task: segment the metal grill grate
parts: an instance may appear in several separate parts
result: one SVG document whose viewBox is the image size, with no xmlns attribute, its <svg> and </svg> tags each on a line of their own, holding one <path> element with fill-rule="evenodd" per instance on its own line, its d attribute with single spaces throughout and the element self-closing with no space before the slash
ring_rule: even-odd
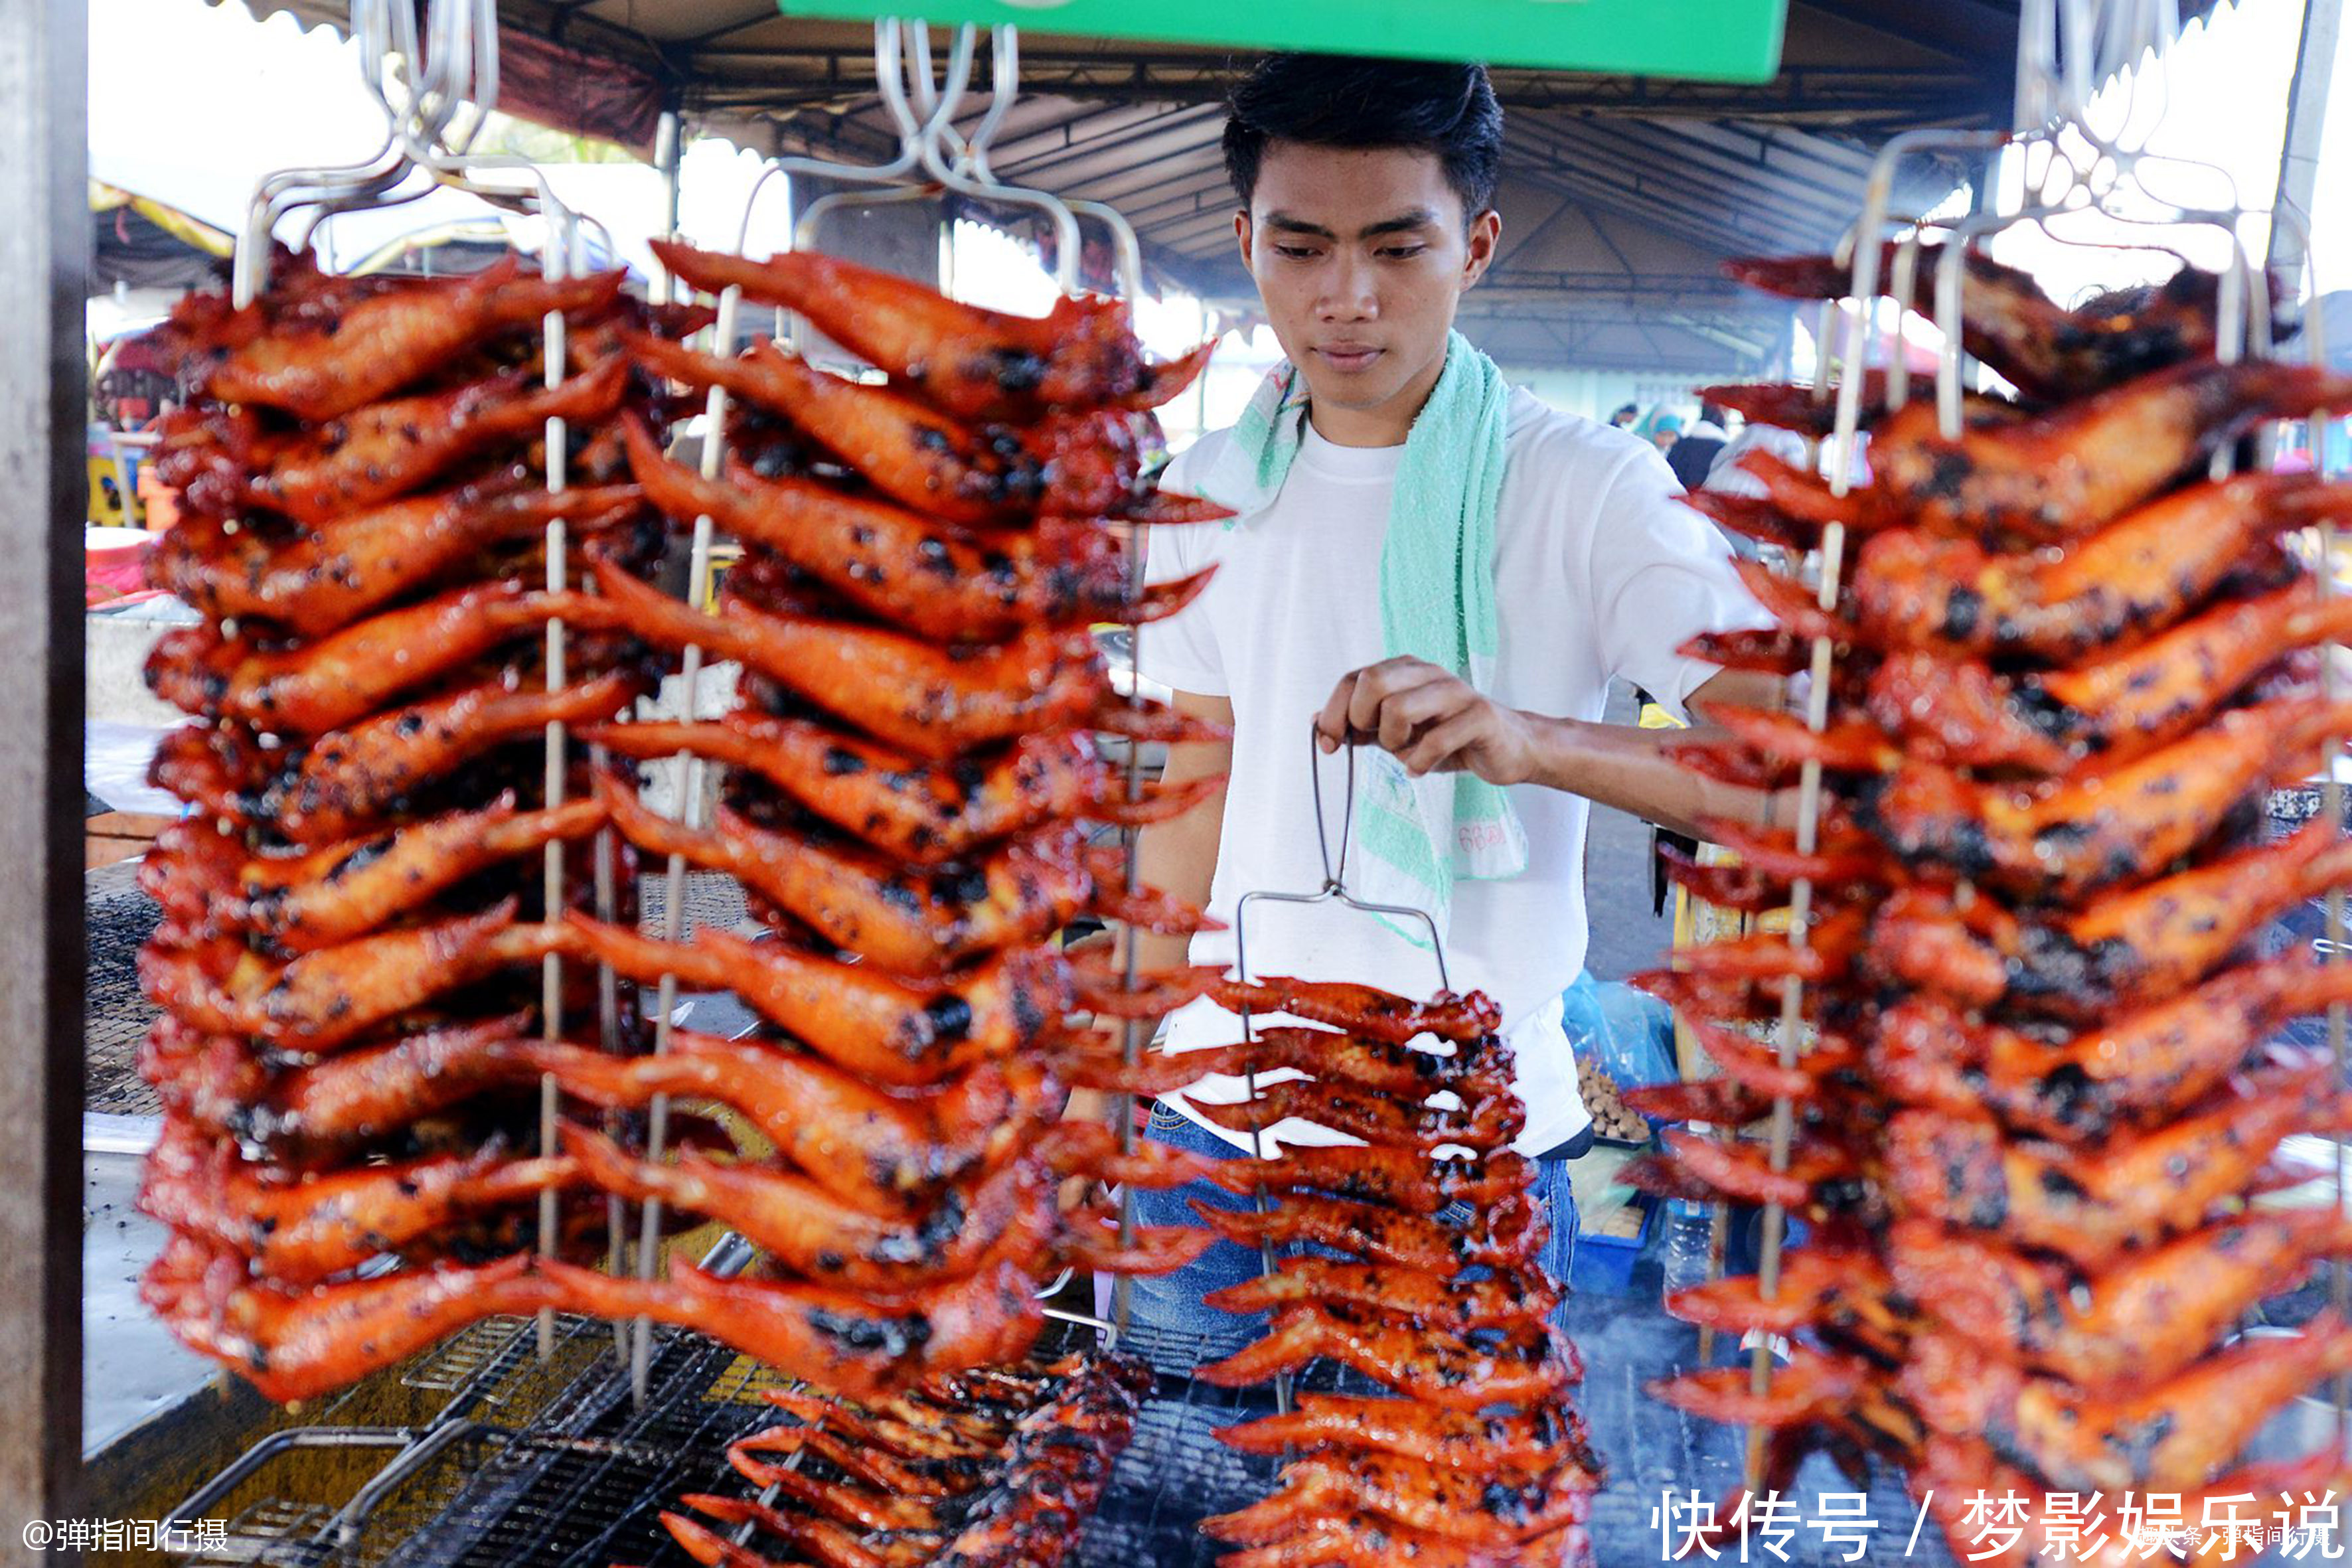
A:
<svg viewBox="0 0 2352 1568">
<path fill-rule="evenodd" d="M 510 1318 L 485 1319 L 426 1352 L 400 1376 L 403 1386 L 420 1392 L 465 1395 L 444 1407 L 441 1418 L 512 1408 L 527 1420 L 593 1365 L 594 1360 L 609 1344 L 609 1327 L 595 1319 L 567 1317 L 559 1319 L 552 1354 L 543 1363 L 537 1358 L 537 1339 L 531 1321 Z"/>
<path fill-rule="evenodd" d="M 312 1557 L 305 1543 L 328 1525 L 332 1510 L 318 1504 L 292 1504 L 270 1498 L 248 1509 L 229 1522 L 221 1546 L 188 1555 L 183 1560 L 194 1563 L 256 1563 L 306 1568 Z"/>
<path fill-rule="evenodd" d="M 433 1350 L 400 1377 L 404 1386 L 419 1391 L 454 1393 L 474 1378 L 483 1376 L 523 1340 L 527 1325 L 516 1319 L 491 1319 L 473 1324 Z M 502 1395 L 491 1396 L 495 1403 L 504 1403 Z"/>
<path fill-rule="evenodd" d="M 757 1397 L 769 1377 L 734 1352 L 690 1335 L 666 1335 L 656 1340 L 651 1397 L 641 1410 L 632 1407 L 625 1371 L 606 1356 L 593 1375 L 583 1378 L 528 1432 L 502 1447 L 440 1508 L 413 1529 L 386 1531 L 395 1548 L 356 1561 L 441 1568 L 500 1568 L 518 1563 L 599 1568 L 616 1561 L 644 1563 L 660 1553 L 667 1541 L 656 1516 L 684 1491 L 715 1489 L 730 1476 L 723 1449 L 733 1438 L 774 1420 L 775 1412 Z"/>
<path fill-rule="evenodd" d="M 656 1516 L 684 1491 L 726 1489 L 726 1444 L 777 1417 L 760 1394 L 783 1383 L 768 1368 L 696 1335 L 656 1330 L 651 1400 L 633 1407 L 625 1363 L 617 1359 L 608 1326 L 588 1319 L 560 1319 L 556 1354 L 541 1363 L 530 1320 L 505 1319 L 476 1326 L 411 1365 L 397 1380 L 407 1390 L 450 1394 L 426 1424 L 415 1428 L 353 1428 L 340 1434 L 282 1435 L 214 1512 L 230 1518 L 227 1547 L 179 1557 L 188 1563 L 268 1563 L 273 1568 L 405 1568 L 430 1563 L 436 1568 L 674 1562 Z"/>
<path fill-rule="evenodd" d="M 1272 1412 L 1270 1392 L 1215 1388 L 1185 1373 L 1163 1372 L 1139 1413 L 1130 1442 L 1068 1561 L 1071 1568 L 1205 1568 L 1231 1548 L 1199 1534 L 1196 1522 L 1206 1515 L 1238 1509 L 1264 1496 L 1273 1483 L 1276 1461 L 1235 1455 L 1214 1441 L 1215 1428 Z M 1138 1329 L 1121 1341 L 1121 1348 L 1164 1367 L 1191 1367 L 1203 1362 L 1203 1341 Z M 691 1568 L 691 1560 L 667 1541 L 648 1511 L 656 1534 L 646 1554 L 616 1559 L 653 1568 Z M 1089 1331 L 1055 1323 L 1034 1352 L 1044 1359 L 1093 1341 Z M 700 1489 L 733 1496 L 754 1496 L 754 1489 L 722 1465 L 720 1476 Z M 840 1474 L 820 1458 L 806 1460 L 811 1473 L 832 1479 Z M 762 1550 L 782 1552 L 778 1543 L 755 1542 Z"/>
<path fill-rule="evenodd" d="M 92 871 L 86 880 L 87 954 L 85 1011 L 86 1110 L 120 1114 L 155 1114 L 161 1103 L 137 1072 L 137 1051 L 157 1011 L 141 991 L 135 969 L 136 953 L 161 921 L 161 908 L 136 887 L 137 861 L 128 861 Z"/>
<path fill-rule="evenodd" d="M 731 877 L 717 872 L 689 872 L 687 877 L 684 931 L 688 932 L 707 925 L 732 931 L 744 926 L 750 918 L 742 889 Z M 661 932 L 667 900 L 666 879 L 650 874 L 639 879 L 639 929 L 652 935 Z"/>
<path fill-rule="evenodd" d="M 1215 1429 L 1274 1412 L 1270 1389 L 1232 1390 L 1202 1383 L 1187 1370 L 1213 1358 L 1219 1349 L 1196 1337 L 1166 1335 L 1138 1326 L 1120 1341 L 1122 1349 L 1143 1356 L 1161 1370 L 1155 1390 L 1140 1412 L 1133 1438 L 1082 1538 L 1073 1561 L 1083 1568 L 1120 1568 L 1149 1563 L 1154 1568 L 1206 1568 L 1232 1548 L 1199 1533 L 1198 1520 L 1246 1506 L 1264 1497 L 1273 1488 L 1277 1461 L 1234 1454 L 1214 1439 Z"/>
</svg>

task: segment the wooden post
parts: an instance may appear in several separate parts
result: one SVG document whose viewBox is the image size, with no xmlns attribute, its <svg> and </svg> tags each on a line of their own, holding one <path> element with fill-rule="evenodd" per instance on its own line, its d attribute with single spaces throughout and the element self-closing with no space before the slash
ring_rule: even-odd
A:
<svg viewBox="0 0 2352 1568">
<path fill-rule="evenodd" d="M 0 1563 L 56 1564 L 61 1556 L 26 1545 L 27 1523 L 72 1517 L 79 1510 L 81 1420 L 80 1142 L 84 940 L 80 829 L 84 637 L 80 584 L 86 493 L 83 314 L 89 268 L 86 167 L 86 9 L 67 0 L 0 0 Z"/>
</svg>

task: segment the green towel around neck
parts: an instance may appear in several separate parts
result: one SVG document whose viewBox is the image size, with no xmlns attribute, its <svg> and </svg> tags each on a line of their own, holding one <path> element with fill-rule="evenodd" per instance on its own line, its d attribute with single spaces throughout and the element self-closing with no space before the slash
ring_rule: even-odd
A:
<svg viewBox="0 0 2352 1568">
<path fill-rule="evenodd" d="M 1452 671 L 1483 692 L 1491 689 L 1499 638 L 1495 578 L 1496 521 L 1505 467 L 1509 389 L 1495 363 L 1455 331 L 1440 378 L 1411 429 L 1396 475 L 1380 569 L 1381 618 L 1386 654 L 1414 657 Z M 1526 869 L 1526 834 L 1506 790 L 1464 772 L 1413 779 L 1393 755 L 1374 748 L 1359 769 L 1358 847 L 1371 864 L 1370 875 L 1350 879 L 1358 897 L 1423 909 L 1446 931 L 1455 879 L 1502 879 Z M 1286 361 L 1274 366 L 1233 429 L 1231 442 L 1193 482 L 1198 492 L 1236 511 L 1232 526 L 1246 526 L 1278 496 L 1304 438 L 1307 413 L 1305 378 Z M 1418 942 L 1426 936 L 1407 921 L 1394 928 Z"/>
</svg>

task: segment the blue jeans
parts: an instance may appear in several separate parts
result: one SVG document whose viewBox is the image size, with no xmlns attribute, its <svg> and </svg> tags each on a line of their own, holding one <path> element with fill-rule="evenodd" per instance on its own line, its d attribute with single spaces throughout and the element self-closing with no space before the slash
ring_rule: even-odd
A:
<svg viewBox="0 0 2352 1568">
<path fill-rule="evenodd" d="M 1191 1265 L 1168 1275 L 1133 1278 L 1130 1282 L 1130 1323 L 1141 1332 L 1134 1348 L 1150 1356 L 1153 1339 L 1169 1341 L 1168 1349 L 1180 1359 L 1191 1342 L 1202 1343 L 1202 1360 L 1225 1353 L 1259 1337 L 1268 1325 L 1265 1314 L 1234 1315 L 1205 1305 L 1203 1297 L 1263 1272 L 1259 1252 L 1220 1239 Z M 1234 1211 L 1251 1210 L 1256 1201 L 1201 1180 L 1177 1188 L 1134 1192 L 1138 1226 L 1201 1226 L 1192 1205 Z M 1154 1103 L 1146 1135 L 1150 1141 L 1212 1159 L 1248 1158 L 1223 1139 L 1174 1110 Z"/>
<path fill-rule="evenodd" d="M 1223 1354 L 1261 1336 L 1268 1326 L 1263 1314 L 1246 1317 L 1225 1313 L 1204 1304 L 1204 1296 L 1262 1273 L 1263 1260 L 1256 1251 L 1221 1239 L 1192 1264 L 1171 1274 L 1131 1280 L 1130 1323 L 1140 1331 L 1133 1349 L 1150 1356 L 1158 1341 L 1174 1353 L 1202 1343 L 1204 1355 Z M 1578 1214 L 1566 1160 L 1536 1161 L 1535 1197 L 1549 1223 L 1549 1234 L 1537 1258 L 1543 1271 L 1566 1292 L 1574 1257 Z M 1230 1210 L 1252 1209 L 1255 1201 L 1202 1181 L 1179 1188 L 1135 1192 L 1136 1215 L 1139 1226 L 1198 1226 L 1192 1204 Z M 1155 1104 L 1146 1133 L 1150 1141 L 1212 1158 L 1248 1158 L 1246 1153 L 1174 1110 Z"/>
</svg>

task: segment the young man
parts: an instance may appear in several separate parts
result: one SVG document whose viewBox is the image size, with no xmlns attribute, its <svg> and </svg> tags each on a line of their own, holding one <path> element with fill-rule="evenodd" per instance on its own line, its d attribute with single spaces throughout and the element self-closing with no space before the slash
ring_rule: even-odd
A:
<svg viewBox="0 0 2352 1568">
<path fill-rule="evenodd" d="M 1694 633 L 1759 620 L 1708 526 L 1681 504 L 1663 458 L 1639 436 L 1558 413 L 1503 384 L 1492 363 L 1451 331 L 1459 300 L 1496 257 L 1502 116 L 1483 68 L 1277 56 L 1264 61 L 1234 92 L 1224 152 L 1238 197 L 1235 238 L 1286 356 L 1234 429 L 1210 434 L 1172 465 L 1162 483 L 1237 507 L 1234 523 L 1160 531 L 1148 545 L 1155 579 L 1217 564 L 1218 575 L 1195 605 L 1142 634 L 1142 663 L 1187 711 L 1233 725 L 1231 744 L 1176 749 L 1171 778 L 1230 775 L 1222 797 L 1142 837 L 1144 881 L 1206 904 L 1229 927 L 1249 889 L 1313 892 L 1326 879 L 1316 839 L 1318 787 L 1337 860 L 1349 769 L 1358 775 L 1346 878 L 1354 891 L 1433 911 L 1453 988 L 1485 990 L 1500 1004 L 1528 1117 L 1517 1148 L 1540 1159 L 1587 1128 L 1560 999 L 1581 968 L 1587 935 L 1581 869 L 1588 800 L 1601 800 L 1687 832 L 1705 816 L 1760 816 L 1764 799 L 1683 772 L 1651 733 L 1598 723 L 1612 677 L 1635 681 L 1676 709 L 1694 699 L 1765 701 L 1763 683 L 1722 673 L 1676 651 Z M 1319 906 L 1252 903 L 1244 934 L 1250 973 L 1365 982 L 1419 995 L 1439 989 L 1436 956 L 1417 921 Z M 1199 1306 L 1202 1294 L 1258 1268 L 1255 1255 L 1223 1243 L 1181 1275 L 1135 1283 L 1136 1318 L 1160 1330 L 1240 1333 L 1247 1327 Z M 1212 1079 L 1154 1107 L 1150 1135 L 1209 1154 L 1246 1154 L 1251 1137 L 1213 1128 L 1217 1106 L 1246 1096 L 1238 1079 Z M 1203 1003 L 1171 1016 L 1162 1043 L 1174 1051 L 1230 1043 L 1235 1021 Z M 1576 1223 L 1563 1160 L 1541 1169 L 1556 1237 L 1544 1262 L 1565 1277 Z M 1141 1198 L 1145 1223 L 1190 1223 L 1189 1200 L 1236 1202 L 1203 1187 Z M 1346 1141 L 1295 1119 L 1272 1129 L 1263 1146 Z M 1234 932 L 1192 941 L 1192 962 L 1233 963 Z M 1138 954 L 1147 965 L 1184 962 L 1184 943 L 1143 936 Z"/>
</svg>

